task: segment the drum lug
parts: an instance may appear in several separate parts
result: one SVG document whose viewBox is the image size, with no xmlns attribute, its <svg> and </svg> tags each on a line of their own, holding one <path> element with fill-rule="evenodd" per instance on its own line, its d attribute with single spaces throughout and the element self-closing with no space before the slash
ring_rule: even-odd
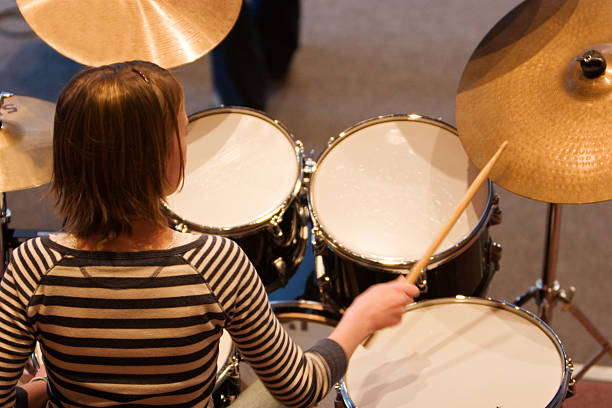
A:
<svg viewBox="0 0 612 408">
<path fill-rule="evenodd" d="M 320 255 L 315 255 L 315 267 L 316 281 L 319 292 L 320 299 L 323 303 L 330 304 L 330 299 L 328 295 L 330 290 L 331 283 L 329 275 L 327 277 L 323 256 L 319 254 Z"/>
<path fill-rule="evenodd" d="M 302 185 L 304 190 L 308 190 L 311 178 L 315 171 L 317 163 L 312 157 L 307 157 L 304 162 L 303 172 L 303 176 Z M 311 150 L 311 155 L 314 154 L 314 150 Z"/>
<path fill-rule="evenodd" d="M 281 285 L 284 286 L 287 282 L 287 267 L 285 262 L 283 258 L 281 257 L 277 257 L 273 262 L 274 267 L 277 271 L 280 281 Z"/>
<path fill-rule="evenodd" d="M 304 148 L 303 142 L 301 140 L 297 139 L 294 142 L 296 146 L 296 153 L 301 156 L 303 156 Z"/>
<path fill-rule="evenodd" d="M 501 244 L 491 240 L 490 244 L 489 255 L 489 260 L 493 265 L 494 271 L 498 271 L 500 268 L 500 262 L 502 254 L 502 246 Z"/>
<path fill-rule="evenodd" d="M 316 168 L 316 162 L 312 157 L 308 157 L 305 159 L 303 171 L 305 175 L 311 176 L 314 172 Z M 311 154 L 313 154 L 315 150 L 311 150 Z"/>
<path fill-rule="evenodd" d="M 574 368 L 572 359 L 567 357 L 566 361 L 566 365 L 569 375 L 570 379 L 569 377 L 568 387 L 566 393 L 566 398 L 569 398 L 574 396 L 576 392 L 576 381 L 572 376 Z"/>
<path fill-rule="evenodd" d="M 493 205 L 492 214 L 490 218 L 489 225 L 493 226 L 501 224 L 503 217 L 502 211 L 499 206 L 500 197 L 496 194 L 494 194 L 492 201 Z"/>
<path fill-rule="evenodd" d="M 415 283 L 415 284 L 419 289 L 421 294 L 426 294 L 428 291 L 428 286 L 427 282 L 426 271 L 422 271 L 422 272 L 419 277 Z"/>
<path fill-rule="evenodd" d="M 316 226 L 311 227 L 312 241 L 313 248 L 316 254 L 322 254 L 324 251 L 326 246 L 324 240 L 323 241 L 321 230 Z"/>
<path fill-rule="evenodd" d="M 270 232 L 275 243 L 280 246 L 287 246 L 291 243 L 290 241 L 294 231 L 293 232 L 294 225 L 292 225 L 292 234 L 288 238 L 289 242 L 285 242 L 285 235 L 282 230 L 280 226 L 283 220 L 284 214 L 287 208 L 283 208 L 280 212 L 271 218 L 270 223 L 268 227 L 268 231 Z"/>
</svg>

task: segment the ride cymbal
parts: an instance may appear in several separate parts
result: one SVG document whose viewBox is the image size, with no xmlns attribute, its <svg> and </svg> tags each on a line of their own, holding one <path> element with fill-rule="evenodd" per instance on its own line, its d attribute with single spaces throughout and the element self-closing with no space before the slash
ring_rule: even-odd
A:
<svg viewBox="0 0 612 408">
<path fill-rule="evenodd" d="M 22 96 L 15 96 L 3 102 L 0 118 L 2 125 L 0 129 L 0 192 L 6 192 L 24 189 L 41 185 L 50 181 L 52 172 L 52 145 L 53 123 L 55 104 L 39 99 Z"/>
<path fill-rule="evenodd" d="M 491 180 L 509 191 L 537 200 L 554 203 L 588 203 L 612 199 L 612 24 L 612 3 L 608 0 L 527 0 L 519 5 L 495 25 L 476 48 L 464 70 L 456 98 L 456 122 L 459 136 L 468 155 L 477 167 L 481 168 L 504 140 L 509 140 L 509 145 L 490 175 Z M 607 66 L 602 65 L 602 59 L 607 60 Z"/>
<path fill-rule="evenodd" d="M 53 0 L 17 0 L 17 4 L 26 21 L 37 35 L 60 53 L 84 65 L 95 66 L 129 60 L 144 60 L 153 62 L 165 68 L 170 68 L 191 62 L 201 57 L 221 42 L 233 26 L 241 8 L 242 0 Z"/>
</svg>

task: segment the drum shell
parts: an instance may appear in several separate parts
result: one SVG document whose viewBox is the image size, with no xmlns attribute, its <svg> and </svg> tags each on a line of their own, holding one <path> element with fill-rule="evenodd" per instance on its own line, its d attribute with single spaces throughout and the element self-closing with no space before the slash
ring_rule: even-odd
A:
<svg viewBox="0 0 612 408">
<path fill-rule="evenodd" d="M 419 300 L 454 296 L 459 295 L 481 297 L 486 296 L 489 284 L 496 271 L 495 262 L 491 261 L 490 250 L 492 243 L 487 227 L 468 245 L 452 257 L 425 271 L 425 287 L 422 291 Z M 322 288 L 328 302 L 340 308 L 347 308 L 357 296 L 373 284 L 387 282 L 397 278 L 399 274 L 407 271 L 388 270 L 366 266 L 338 254 L 328 247 L 323 256 L 327 278 Z"/>
<path fill-rule="evenodd" d="M 170 226 L 183 232 L 194 232 L 207 233 L 224 236 L 233 240 L 241 247 L 255 268 L 268 293 L 286 285 L 289 279 L 295 274 L 303 259 L 308 239 L 307 210 L 298 197 L 289 203 L 289 208 L 285 211 L 278 226 L 284 237 L 285 243 L 279 243 L 274 234 L 270 229 L 270 223 L 261 224 L 259 228 L 251 230 L 247 233 L 229 231 L 221 233 L 192 223 L 177 216 L 167 210 Z"/>
</svg>

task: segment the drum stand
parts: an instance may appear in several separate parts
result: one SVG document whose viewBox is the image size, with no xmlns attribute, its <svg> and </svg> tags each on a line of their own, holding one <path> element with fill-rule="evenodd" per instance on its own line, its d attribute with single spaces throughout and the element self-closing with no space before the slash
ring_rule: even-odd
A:
<svg viewBox="0 0 612 408">
<path fill-rule="evenodd" d="M 548 211 L 546 243 L 544 265 L 541 279 L 537 281 L 535 286 L 530 287 L 525 293 L 515 299 L 516 306 L 521 306 L 533 297 L 539 309 L 540 316 L 548 325 L 552 318 L 552 311 L 559 299 L 563 303 L 562 310 L 569 310 L 572 314 L 594 338 L 601 346 L 600 350 L 594 354 L 578 373 L 573 377 L 575 381 L 579 381 L 590 368 L 606 353 L 612 354 L 612 346 L 579 308 L 575 306 L 572 301 L 576 290 L 574 286 L 567 290 L 561 289 L 559 283 L 555 279 L 559 241 L 561 210 L 561 204 L 549 203 Z"/>
</svg>

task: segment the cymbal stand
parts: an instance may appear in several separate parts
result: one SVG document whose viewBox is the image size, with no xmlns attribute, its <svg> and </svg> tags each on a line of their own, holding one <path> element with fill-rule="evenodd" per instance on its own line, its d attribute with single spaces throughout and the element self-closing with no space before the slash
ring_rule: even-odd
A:
<svg viewBox="0 0 612 408">
<path fill-rule="evenodd" d="M 548 210 L 546 242 L 544 264 L 541 279 L 537 281 L 535 286 L 530 287 L 525 293 L 515 299 L 515 305 L 521 306 L 533 297 L 538 307 L 540 316 L 548 325 L 552 319 L 552 312 L 558 300 L 563 302 L 562 310 L 569 310 L 572 314 L 602 347 L 595 353 L 577 374 L 573 376 L 575 381 L 580 380 L 584 375 L 604 354 L 609 353 L 612 357 L 612 346 L 579 308 L 571 302 L 576 291 L 574 286 L 567 290 L 561 289 L 559 282 L 555 280 L 559 243 L 561 212 L 561 204 L 549 203 Z"/>
</svg>

